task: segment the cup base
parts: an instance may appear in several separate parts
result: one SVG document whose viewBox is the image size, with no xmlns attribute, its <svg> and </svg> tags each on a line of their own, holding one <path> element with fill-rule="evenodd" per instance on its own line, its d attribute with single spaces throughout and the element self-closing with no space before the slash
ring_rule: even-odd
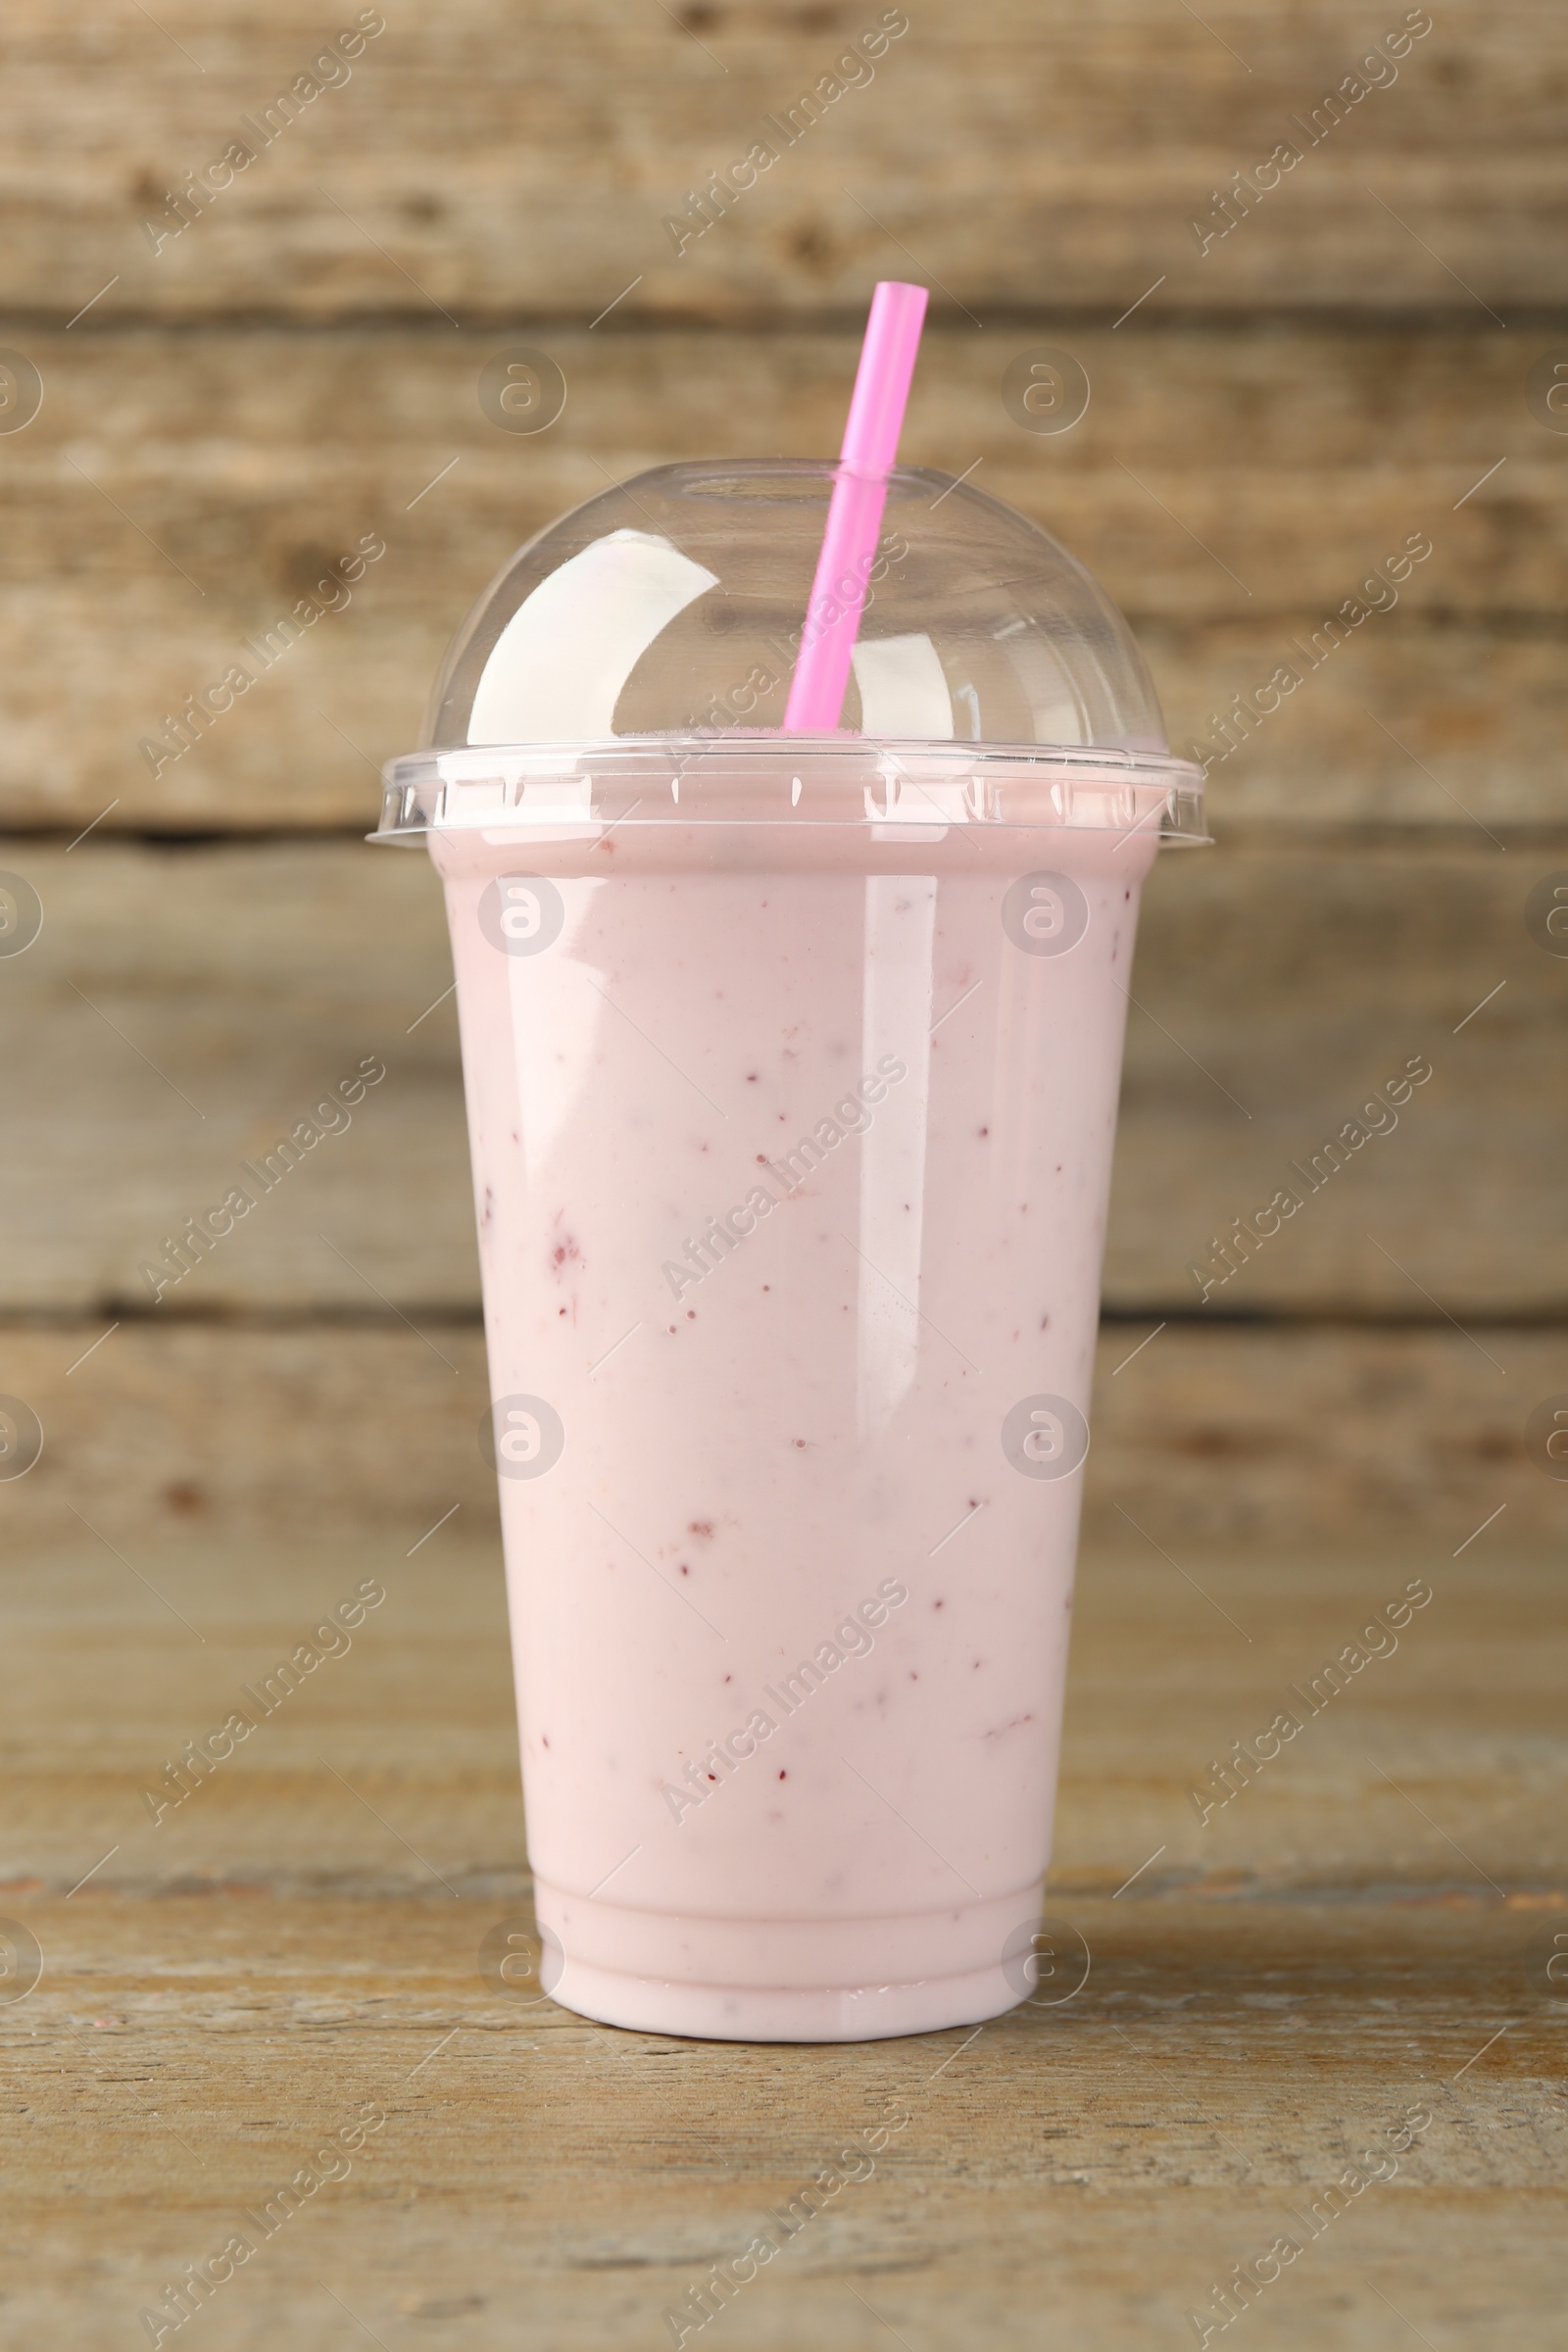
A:
<svg viewBox="0 0 1568 2352">
<path fill-rule="evenodd" d="M 630 2030 L 695 2038 L 749 2042 L 802 2042 L 859 2041 L 922 2034 L 988 2021 L 1014 2007 L 1022 1996 L 997 1965 L 956 1976 L 867 1986 L 805 1988 L 709 1984 L 634 1976 L 565 1957 L 550 1995 L 559 2005 L 595 2021 Z"/>
<path fill-rule="evenodd" d="M 713 1917 L 646 1910 L 574 1895 L 536 1877 L 533 1895 L 541 1944 L 540 1986 L 560 2005 L 610 2025 L 686 2037 L 758 2042 L 856 2041 L 928 2033 L 997 2018 L 1031 1993 L 1028 1956 L 1041 1912 L 1039 1884 L 939 1911 L 862 1917 L 804 1918 Z"/>
</svg>

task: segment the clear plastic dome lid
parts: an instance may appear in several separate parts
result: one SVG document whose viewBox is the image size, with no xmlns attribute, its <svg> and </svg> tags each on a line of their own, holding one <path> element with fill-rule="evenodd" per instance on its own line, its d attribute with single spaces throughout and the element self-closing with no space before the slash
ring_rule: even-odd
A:
<svg viewBox="0 0 1568 2352">
<path fill-rule="evenodd" d="M 492 581 L 455 636 L 434 687 L 421 749 L 388 764 L 381 841 L 468 826 L 536 832 L 624 821 L 856 823 L 885 820 L 903 791 L 909 809 L 951 800 L 957 822 L 1148 827 L 1164 840 L 1203 840 L 1200 770 L 1170 756 L 1157 697 L 1130 629 L 1089 571 L 1040 526 L 960 479 L 917 467 L 892 471 L 835 732 L 784 732 L 786 706 L 805 633 L 836 628 L 835 591 L 816 587 L 836 466 L 823 463 L 681 464 L 649 470 L 578 507 L 522 547 Z"/>
<path fill-rule="evenodd" d="M 434 688 L 423 740 L 428 748 L 567 744 L 779 729 L 808 609 L 836 468 L 823 463 L 683 464 L 652 469 L 573 510 L 518 551 L 490 584 L 455 637 Z M 1164 752 L 1167 742 L 1156 696 L 1130 628 L 1088 571 L 1043 528 L 968 484 L 937 471 L 903 467 L 892 474 L 840 723 L 842 732 L 887 742 L 1066 746 Z"/>
</svg>

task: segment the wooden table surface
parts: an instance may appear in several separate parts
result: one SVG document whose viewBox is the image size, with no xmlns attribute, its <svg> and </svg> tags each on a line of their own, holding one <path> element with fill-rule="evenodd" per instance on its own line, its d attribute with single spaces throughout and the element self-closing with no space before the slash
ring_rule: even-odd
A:
<svg viewBox="0 0 1568 2352">
<path fill-rule="evenodd" d="M 1196 2344 L 1237 2264 L 1271 2274 L 1233 2322 L 1254 2346 L 1565 2345 L 1568 1987 L 1547 1971 L 1568 1940 L 1564 1721 L 1550 1656 L 1566 1611 L 1559 1566 L 1493 1529 L 1455 1561 L 1431 1544 L 1339 1556 L 1091 1554 L 1082 1568 L 1051 1916 L 1065 1993 L 984 2027 L 859 2046 L 725 2046 L 605 2030 L 478 1974 L 482 1936 L 528 1911 L 498 1555 L 488 1537 L 342 1545 L 91 1547 L 37 1556 L 9 1592 L 5 1912 L 16 1957 L 0 2015 L 9 2157 L 0 2279 L 9 2343 L 111 2348 L 151 2341 L 165 2292 L 243 2231 L 256 2250 L 165 2344 L 525 2348 L 726 2343 L 737 2349 Z M 388 1600 L 256 1740 L 155 1826 L 140 1792 L 299 1629 L 368 1574 Z M 1433 1597 L 1245 1792 L 1201 1821 L 1191 1791 L 1414 1578 Z M 779 2251 L 701 2328 L 688 2294 L 763 2231 Z M 863 2131 L 881 2141 L 793 2231 L 776 2218 Z"/>
</svg>

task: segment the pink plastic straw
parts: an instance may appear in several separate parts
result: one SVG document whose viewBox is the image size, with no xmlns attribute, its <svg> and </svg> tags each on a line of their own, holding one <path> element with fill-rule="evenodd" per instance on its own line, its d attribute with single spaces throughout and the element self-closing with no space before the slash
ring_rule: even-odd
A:
<svg viewBox="0 0 1568 2352">
<path fill-rule="evenodd" d="M 890 470 L 894 466 L 928 297 L 923 286 L 886 280 L 875 287 L 807 618 L 784 719 L 786 732 L 823 734 L 837 731 L 869 574 L 874 564 Z"/>
</svg>

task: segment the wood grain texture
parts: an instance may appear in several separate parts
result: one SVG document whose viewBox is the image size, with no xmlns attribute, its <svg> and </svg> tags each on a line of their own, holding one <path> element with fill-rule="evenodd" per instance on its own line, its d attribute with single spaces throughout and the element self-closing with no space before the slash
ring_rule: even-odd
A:
<svg viewBox="0 0 1568 2352">
<path fill-rule="evenodd" d="M 14 2329 L 104 2352 L 130 2341 L 172 2283 L 244 2230 L 256 2252 L 201 2308 L 203 2341 L 329 2349 L 368 2328 L 386 2344 L 647 2346 L 674 2340 L 664 2314 L 762 2229 L 863 2126 L 890 2125 L 885 2142 L 723 2312 L 723 2339 L 762 2352 L 864 2352 L 893 2328 L 918 2351 L 1027 2342 L 1043 2324 L 1117 2352 L 1187 2334 L 1217 2283 L 1290 2233 L 1302 2251 L 1248 2310 L 1249 2341 L 1295 2349 L 1305 2330 L 1360 2352 L 1393 2352 L 1413 2326 L 1446 2347 L 1562 2340 L 1562 1991 L 1545 1973 L 1568 1908 L 1560 1789 L 1565 1755 L 1547 1650 L 1564 1605 L 1549 1556 L 1519 1549 L 1454 1565 L 1375 1544 L 1332 1561 L 1193 1554 L 1189 1571 L 1250 1631 L 1248 1644 L 1169 1571 L 1092 1554 L 1081 1579 L 1051 1916 L 1087 1979 L 1072 1998 L 964 2032 L 821 2049 L 711 2045 L 598 2029 L 551 2004 L 531 1978 L 500 1995 L 478 1975 L 478 1944 L 494 1926 L 529 1924 L 497 1564 L 492 1548 L 438 1536 L 409 1563 L 367 1544 L 168 1547 L 145 1564 L 207 1639 L 173 1628 L 101 1550 L 22 1557 L 2 1606 L 31 1664 L 9 1708 L 4 1933 L 36 1939 L 42 1980 L 0 2009 L 10 2097 L 1 2131 L 11 2218 L 0 2272 Z M 368 1573 L 388 1597 L 260 1739 L 155 1830 L 139 1788 L 300 1627 Z M 1402 1637 L 1216 1822 L 1200 1825 L 1189 1787 L 1415 1571 L 1434 1595 Z M 299 2212 L 262 2211 L 304 2164 L 325 2179 Z M 1323 2193 L 1354 2162 L 1383 2175 L 1339 2209 Z M 318 2155 L 358 2120 L 372 2125 L 347 2166 Z"/>
<path fill-rule="evenodd" d="M 1470 830 L 1458 835 L 1366 836 L 1354 852 L 1268 838 L 1163 858 L 1151 884 L 1135 970 L 1105 1280 L 1111 1309 L 1155 1320 L 1169 1312 L 1552 1319 L 1568 1310 L 1568 1246 L 1562 1213 L 1566 959 L 1544 953 L 1525 928 L 1525 899 L 1542 876 L 1568 870 L 1568 843 L 1508 851 Z M 139 847 L 93 837 L 73 851 L 20 840 L 0 849 L 0 865 L 31 882 L 44 906 L 44 930 L 24 955 L 0 959 L 0 1069 L 13 1114 L 0 1141 L 0 1307 L 12 1314 L 145 1313 L 154 1303 L 143 1273 L 187 1217 L 204 1213 L 366 1057 L 388 1074 L 158 1306 L 184 1315 L 406 1312 L 416 1321 L 477 1310 L 477 1273 L 449 956 L 439 887 L 423 856 L 340 842 Z M 1228 1281 L 1210 1247 L 1286 1187 L 1302 1205 Z M 1422 1057 L 1434 1072 L 1403 1103 L 1367 1114 L 1382 1131 L 1350 1150 L 1343 1137 L 1376 1090 Z M 1346 1164 L 1313 1167 L 1331 1141 Z"/>
<path fill-rule="evenodd" d="M 567 375 L 568 405 L 549 432 L 514 438 L 490 424 L 475 397 L 480 368 L 513 338 L 441 329 L 95 331 L 95 313 L 70 334 L 23 334 L 46 388 L 37 419 L 5 443 L 0 608 L 17 655 L 6 681 L 0 809 L 11 824 L 172 828 L 347 825 L 371 821 L 377 763 L 416 741 L 426 692 L 448 636 L 508 552 L 562 512 L 657 462 L 716 454 L 816 456 L 835 446 L 855 355 L 854 335 L 535 330 Z M 1289 661 L 1304 678 L 1279 714 L 1212 771 L 1215 816 L 1305 820 L 1513 825 L 1556 816 L 1551 761 L 1564 720 L 1561 587 L 1568 445 L 1527 410 L 1522 378 L 1542 340 L 1439 328 L 1158 325 L 1139 316 L 1120 330 L 1049 324 L 928 334 L 905 447 L 910 460 L 958 471 L 1045 523 L 1096 571 L 1146 641 L 1176 746 L 1223 748 L 1208 722 Z M 1067 435 L 1027 435 L 1005 414 L 998 388 L 1006 363 L 1041 342 L 1069 345 L 1094 385 L 1089 411 Z M 386 556 L 264 676 L 244 651 L 369 531 L 385 538 Z M 1413 532 L 1433 542 L 1398 596 L 1309 675 L 1298 647 Z M 154 776 L 139 744 L 239 658 L 259 682 L 200 744 Z"/>
<path fill-rule="evenodd" d="M 644 315 L 732 319 L 858 308 L 871 278 L 911 265 L 934 279 L 953 317 L 1054 302 L 1095 307 L 1108 321 L 1163 277 L 1152 304 L 1192 307 L 1432 305 L 1476 316 L 1562 300 L 1564 33 L 1550 0 L 1456 1 L 1335 127 L 1314 138 L 1311 114 L 1406 12 L 1372 19 L 1338 0 L 1274 15 L 1230 6 L 1200 21 L 1148 0 L 1050 15 L 1018 1 L 979 22 L 953 0 L 926 0 L 860 85 L 839 95 L 700 241 L 680 253 L 663 223 L 713 172 L 724 172 L 884 14 L 877 6 L 703 6 L 684 17 L 626 6 L 396 8 L 355 64 L 265 144 L 246 130 L 257 157 L 176 240 L 156 252 L 141 223 L 315 60 L 334 23 L 318 10 L 172 5 L 152 24 L 123 0 L 77 26 L 33 1 L 11 18 L 7 181 L 18 232 L 5 253 L 0 301 L 66 318 L 116 274 L 104 309 L 173 318 L 265 311 L 316 318 L 372 311 L 476 318 L 555 312 L 588 318 L 625 290 Z M 1286 139 L 1302 160 L 1228 237 L 1201 253 L 1191 224 L 1238 170 L 1250 174 Z"/>
<path fill-rule="evenodd" d="M 25 1115 L 9 1128 L 15 1154 L 8 1193 L 16 1222 L 7 1255 L 18 1297 L 62 1309 L 86 1282 L 91 1297 L 143 1311 L 153 1299 L 137 1268 L 188 1215 L 203 1213 L 238 1182 L 261 1194 L 254 1214 L 186 1280 L 178 1308 L 199 1314 L 297 1309 L 302 1302 L 356 1314 L 473 1308 L 477 1278 L 449 952 L 439 884 L 425 857 L 354 844 L 266 844 L 152 852 L 93 838 L 74 850 L 6 858 L 42 897 L 45 926 L 32 948 L 4 963 L 11 1047 L 30 1062 Z M 367 1059 L 388 1073 L 341 1115 L 323 1113 L 331 1132 L 265 1194 L 239 1167 L 266 1155 Z M 51 1019 L 65 1021 L 70 1042 L 50 1052 L 42 1031 Z M 113 1181 L 103 1167 L 104 1138 L 113 1138 Z"/>
<path fill-rule="evenodd" d="M 1554 1235 L 1561 1223 L 1561 1155 L 1547 1135 L 1562 1094 L 1560 1028 L 1568 963 L 1540 948 L 1525 926 L 1527 894 L 1558 861 L 1550 852 L 1504 849 L 1472 833 L 1439 844 L 1384 837 L 1353 853 L 1250 846 L 1164 861 L 1156 868 L 1136 966 L 1104 1294 L 1111 1303 L 1192 1307 L 1198 1288 L 1188 1268 L 1213 1266 L 1207 1244 L 1285 1190 L 1301 1203 L 1273 1239 L 1244 1246 L 1240 1269 L 1207 1295 L 1207 1306 L 1254 1316 L 1276 1310 L 1466 1318 L 1483 1304 L 1528 1320 L 1559 1313 Z M 1402 1105 L 1396 1130 L 1370 1098 L 1408 1060 L 1426 1060 L 1435 1072 Z M 1329 1177 L 1323 1144 L 1359 1133 L 1362 1106 L 1373 1135 Z"/>
<path fill-rule="evenodd" d="M 1215 2283 L 1292 2231 L 1304 2250 L 1247 2313 L 1248 2340 L 1272 2351 L 1320 2336 L 1357 2352 L 1396 2352 L 1411 2331 L 1473 2352 L 1507 2334 L 1548 2352 L 1562 2343 L 1560 2004 L 1522 1986 L 1521 1955 L 1540 1918 L 1422 1909 L 1118 1902 L 1074 1907 L 1097 1963 L 1081 1998 L 1059 2013 L 1020 2010 L 983 2031 L 858 2047 L 752 2050 L 604 2032 L 555 2010 L 488 1996 L 472 1971 L 477 1938 L 509 1906 L 436 1899 L 349 1903 L 94 1897 L 92 1889 L 32 1911 L 52 1973 L 14 2016 L 14 2218 L 3 2273 L 14 2326 L 97 2352 L 132 2341 L 143 2311 L 363 2111 L 383 2119 L 350 2166 L 272 2234 L 201 2311 L 202 2341 L 233 2348 L 276 2340 L 322 2352 L 370 2330 L 392 2346 L 651 2346 L 675 2340 L 664 2314 L 750 2239 L 862 2127 L 898 2122 L 872 2171 L 837 2196 L 722 2314 L 722 2339 L 756 2352 L 868 2352 L 894 2329 L 920 2352 L 1013 2346 L 1044 2327 L 1114 2352 L 1188 2337 Z M 1413 2110 L 1428 2120 L 1405 2153 L 1336 2219 L 1313 2224 L 1313 2201 Z"/>
<path fill-rule="evenodd" d="M 362 1327 L 323 1319 L 270 1327 L 137 1322 L 0 1326 L 3 1394 L 23 1399 L 43 1423 L 44 1455 L 25 1477 L 0 1482 L 0 1532 L 15 1545 L 93 1539 L 145 1568 L 140 1546 L 194 1535 L 220 1548 L 269 1529 L 292 1542 L 374 1536 L 400 1557 L 456 1508 L 464 1531 L 495 1526 L 495 1483 L 478 1445 L 489 1394 L 481 1330 L 422 1317 L 416 1332 L 390 1318 Z M 1376 1529 L 1381 1541 L 1425 1541 L 1449 1557 L 1500 1513 L 1522 1540 L 1562 1541 L 1568 1491 L 1527 1452 L 1524 1425 L 1535 1406 L 1568 1390 L 1561 1334 L 1471 1325 L 1468 1330 L 1168 1324 L 1144 1347 L 1152 1322 L 1106 1325 L 1100 1342 L 1084 1509 L 1090 1534 L 1186 1561 L 1189 1543 L 1250 1543 L 1286 1553 L 1302 1542 L 1343 1548 L 1348 1529 Z"/>
</svg>

